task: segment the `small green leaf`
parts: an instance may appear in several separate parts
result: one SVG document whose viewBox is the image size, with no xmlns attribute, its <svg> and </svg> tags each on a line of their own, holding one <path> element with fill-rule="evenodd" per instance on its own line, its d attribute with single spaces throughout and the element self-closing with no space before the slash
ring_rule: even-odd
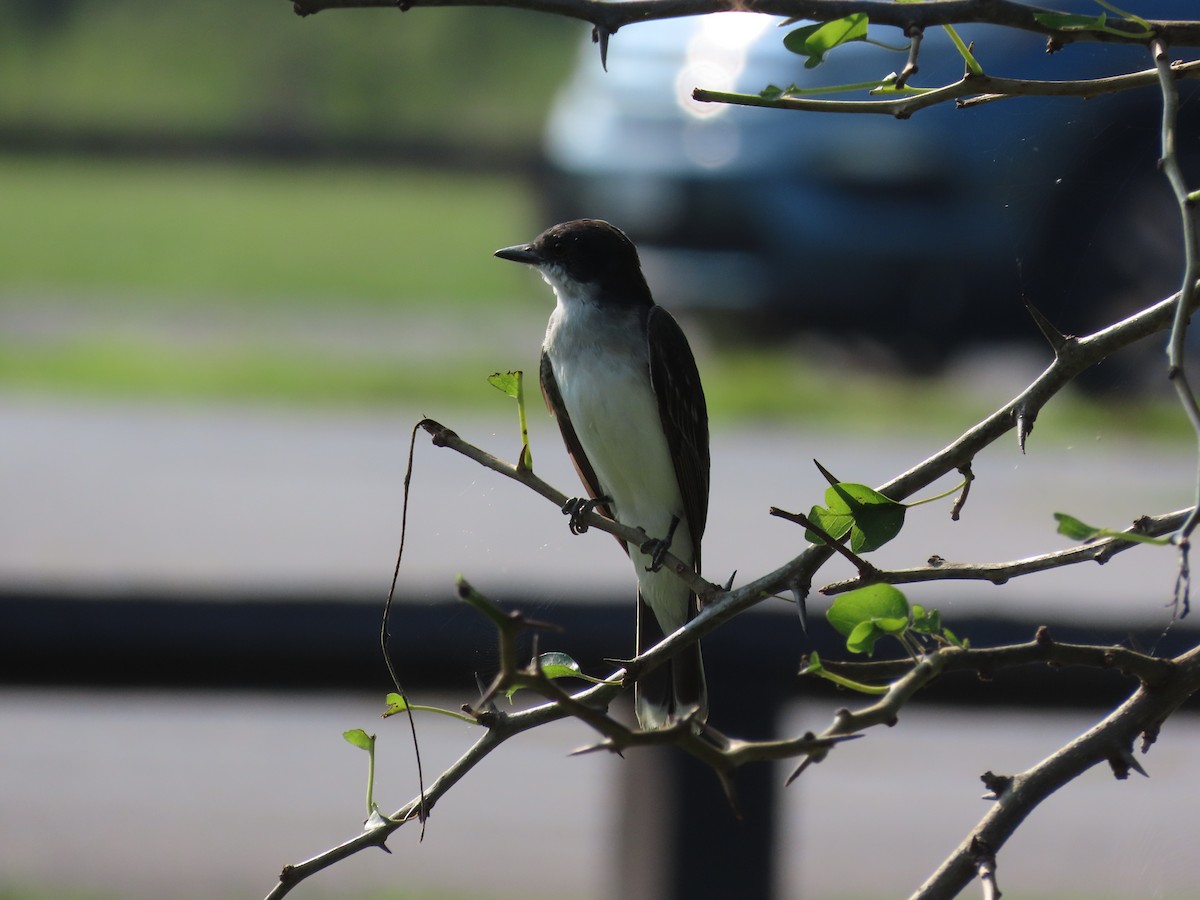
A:
<svg viewBox="0 0 1200 900">
<path fill-rule="evenodd" d="M 548 678 L 555 679 L 563 677 L 583 677 L 581 668 L 575 660 L 566 653 L 552 651 L 541 654 L 538 658 L 538 665 L 542 671 Z"/>
<path fill-rule="evenodd" d="M 1082 522 L 1078 519 L 1065 513 L 1053 513 L 1054 517 L 1059 523 L 1057 532 L 1073 539 L 1084 542 L 1100 538 L 1115 538 L 1136 543 L 1150 544 L 1163 546 L 1171 544 L 1171 537 L 1155 537 L 1134 532 L 1116 531 L 1110 529 L 1093 527 Z"/>
<path fill-rule="evenodd" d="M 873 654 L 874 645 L 877 640 L 887 634 L 902 635 L 907 628 L 909 620 L 909 604 L 904 594 L 895 587 L 885 584 L 877 584 L 851 591 L 836 598 L 826 613 L 827 620 L 838 632 L 847 638 L 847 647 L 851 652 Z"/>
<path fill-rule="evenodd" d="M 522 447 L 519 455 L 518 470 L 532 471 L 532 458 L 529 441 L 524 399 L 522 370 L 514 370 L 506 373 L 494 373 L 487 378 L 488 382 L 517 401 L 518 407 L 519 426 L 521 434 Z"/>
<path fill-rule="evenodd" d="M 780 99 L 797 87 L 793 84 L 787 88 L 782 88 L 774 84 L 769 84 L 767 87 L 760 91 L 759 96 L 764 99 L 774 101 Z"/>
<path fill-rule="evenodd" d="M 830 486 L 825 493 L 826 507 L 814 506 L 808 517 L 835 539 L 841 538 L 850 531 L 850 548 L 856 553 L 871 552 L 893 539 L 903 527 L 906 507 L 865 485 L 839 482 Z M 805 539 L 812 543 L 821 543 L 820 536 L 806 530 Z"/>
<path fill-rule="evenodd" d="M 495 373 L 487 377 L 487 381 L 495 387 L 514 399 L 518 398 L 521 388 L 521 381 L 523 373 L 518 370 L 505 373 Z"/>
<path fill-rule="evenodd" d="M 789 51 L 805 57 L 805 68 L 813 68 L 821 64 L 829 51 L 840 45 L 854 41 L 865 40 L 867 36 L 868 18 L 865 14 L 857 13 L 828 22 L 801 27 L 790 32 L 784 38 L 784 45 Z"/>
<path fill-rule="evenodd" d="M 343 732 L 343 738 L 352 745 L 368 752 L 372 752 L 376 736 L 370 735 L 362 729 L 357 728 Z"/>
<path fill-rule="evenodd" d="M 912 619 L 911 626 L 913 631 L 923 634 L 934 635 L 939 634 L 942 630 L 939 611 L 935 609 L 926 610 L 922 605 L 912 604 Z"/>
<path fill-rule="evenodd" d="M 585 674 L 577 662 L 566 653 L 552 651 L 541 654 L 537 659 L 537 665 L 545 676 L 551 680 L 567 677 L 577 678 L 595 684 L 614 683 Z M 510 700 L 513 696 L 523 686 L 515 685 L 506 690 L 506 698 Z"/>
<path fill-rule="evenodd" d="M 853 653 L 865 653 L 873 656 L 874 643 L 884 634 L 870 621 L 864 621 L 857 624 L 847 637 L 846 642 L 847 649 Z"/>
<path fill-rule="evenodd" d="M 1077 541 L 1086 541 L 1091 540 L 1101 535 L 1101 529 L 1095 528 L 1068 514 L 1055 512 L 1054 517 L 1058 523 L 1058 533 Z"/>
<path fill-rule="evenodd" d="M 385 718 L 404 712 L 409 709 L 409 704 L 403 696 L 394 692 L 389 692 L 385 698 L 386 708 L 382 715 Z"/>
</svg>

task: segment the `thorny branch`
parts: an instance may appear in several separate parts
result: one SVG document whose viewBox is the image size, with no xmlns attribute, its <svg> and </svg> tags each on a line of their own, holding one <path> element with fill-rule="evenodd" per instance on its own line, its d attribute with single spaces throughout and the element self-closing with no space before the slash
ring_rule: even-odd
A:
<svg viewBox="0 0 1200 900">
<path fill-rule="evenodd" d="M 526 667 L 520 666 L 516 654 L 516 637 L 523 629 L 548 627 L 525 619 L 518 613 L 506 612 L 460 579 L 458 596 L 487 617 L 497 629 L 500 648 L 500 670 L 475 708 L 464 708 L 486 731 L 471 748 L 415 798 L 389 816 L 369 819 L 362 834 L 301 863 L 285 866 L 266 900 L 280 900 L 303 880 L 366 848 L 386 848 L 387 838 L 406 823 L 417 818 L 422 809 L 427 814 L 450 789 L 503 742 L 521 733 L 569 717 L 576 717 L 602 734 L 602 741 L 576 752 L 607 750 L 615 752 L 634 746 L 670 744 L 701 759 L 715 771 L 736 809 L 736 798 L 731 773 L 744 764 L 828 753 L 828 749 L 849 736 L 817 736 L 806 734 L 786 740 L 744 741 L 728 738 L 712 729 L 683 720 L 670 727 L 647 732 L 629 728 L 606 714 L 609 703 L 628 686 L 628 678 L 650 655 L 646 653 L 603 681 L 572 694 L 566 692 L 543 673 L 535 661 Z M 514 685 L 539 692 L 550 702 L 516 713 L 505 713 L 490 703 L 491 699 Z"/>
<path fill-rule="evenodd" d="M 517 481 L 549 500 L 562 511 L 570 498 L 524 467 L 508 463 L 465 441 L 453 431 L 431 419 L 424 419 L 416 426 L 430 433 L 434 445 L 451 449 L 498 473 Z M 590 510 L 578 517 L 585 526 L 606 532 L 636 546 L 655 536 L 646 534 L 642 529 L 627 526 Z M 708 582 L 695 573 L 691 567 L 666 550 L 661 556 L 663 568 L 672 571 L 702 598 L 714 595 L 722 589 Z"/>
<path fill-rule="evenodd" d="M 924 566 L 892 570 L 875 570 L 851 579 L 831 583 L 820 589 L 821 595 L 832 596 L 875 583 L 900 584 L 947 580 L 984 580 L 1000 586 L 1012 578 L 1086 561 L 1094 561 L 1102 565 L 1116 555 L 1135 546 L 1134 542 L 1114 536 L 1099 539 L 1062 550 L 1002 563 L 953 563 L 940 560 Z M 1156 537 L 1175 533 L 1191 513 L 1191 508 L 1161 515 L 1140 517 L 1125 533 Z"/>
<path fill-rule="evenodd" d="M 967 886 L 977 873 L 974 846 L 981 840 L 995 853 L 999 851 L 1028 815 L 1055 791 L 1095 765 L 1107 762 L 1118 779 L 1125 779 L 1131 770 L 1146 774 L 1134 755 L 1134 742 L 1140 737 L 1143 754 L 1156 739 L 1160 726 L 1184 702 L 1200 690 L 1200 648 L 1195 648 L 1170 662 L 1175 669 L 1168 681 L 1153 686 L 1143 685 L 1124 703 L 1098 724 L 1029 770 L 1007 778 L 988 777 L 988 787 L 994 787 L 995 803 L 949 858 L 913 896 L 911 900 L 928 900 L 955 896 Z"/>
<path fill-rule="evenodd" d="M 1196 434 L 1200 439 L 1200 410 L 1184 369 L 1185 341 L 1189 317 L 1195 306 L 1196 281 L 1200 274 L 1200 249 L 1198 245 L 1195 209 L 1195 197 L 1189 194 L 1179 162 L 1175 138 L 1179 104 L 1178 90 L 1173 74 L 1175 67 L 1162 40 L 1158 38 L 1151 46 L 1163 100 L 1160 166 L 1170 185 L 1179 209 L 1185 261 L 1181 288 L 1174 312 L 1168 349 L 1168 373 L 1182 406 Z M 1181 540 L 1185 542 L 1195 528 L 1200 511 L 1200 475 L 1197 479 L 1197 506 L 1180 529 Z M 1184 563 L 1186 567 L 1186 544 L 1183 544 Z M 1186 611 L 1186 595 L 1183 604 Z"/>
<path fill-rule="evenodd" d="M 745 762 L 803 756 L 798 772 L 821 759 L 838 742 L 875 725 L 894 723 L 907 700 L 938 675 L 957 667 L 980 672 L 1034 661 L 1114 667 L 1142 682 L 1130 699 L 1095 727 L 1023 774 L 985 777 L 997 800 L 990 811 L 915 897 L 951 897 L 978 875 L 994 886 L 995 854 L 1040 800 L 1087 769 L 1106 760 L 1118 778 L 1143 769 L 1133 756 L 1133 741 L 1141 734 L 1145 751 L 1168 715 L 1200 689 L 1200 647 L 1172 660 L 1160 660 L 1125 649 L 1056 644 L 1042 631 L 1032 644 L 986 650 L 945 647 L 905 665 L 882 698 L 856 711 L 841 709 L 825 732 L 780 741 L 744 742 L 687 721 L 651 734 L 630 729 L 608 716 L 608 703 L 634 679 L 751 606 L 786 589 L 806 594 L 816 573 L 832 551 L 814 545 L 774 571 L 736 590 L 720 590 L 668 555 L 667 566 L 708 600 L 699 617 L 618 671 L 606 682 L 569 694 L 534 666 L 518 668 L 511 634 L 532 624 L 518 616 L 494 617 L 502 639 L 502 670 L 473 714 L 485 730 L 483 736 L 419 796 L 387 819 L 370 822 L 363 834 L 305 862 L 285 868 L 270 898 L 284 897 L 301 879 L 369 846 L 383 847 L 390 833 L 431 806 L 508 737 L 572 715 L 597 730 L 602 739 L 587 750 L 615 750 L 646 743 L 672 743 L 706 761 L 731 791 L 730 772 Z M 1150 37 L 1139 23 L 1115 17 L 1104 30 L 1060 29 L 1036 18 L 1047 11 L 1010 0 L 930 0 L 903 4 L 880 0 L 566 0 L 296 0 L 294 9 L 302 15 L 336 7 L 501 6 L 533 10 L 592 22 L 603 43 L 623 25 L 732 9 L 824 21 L 865 11 L 874 25 L 893 25 L 911 35 L 938 24 L 985 22 L 1046 35 L 1054 48 L 1077 40 L 1140 43 L 1152 47 L 1154 70 L 1085 82 L 1057 83 L 1000 79 L 977 73 L 954 84 L 900 100 L 867 101 L 870 111 L 903 116 L 932 103 L 954 99 L 965 105 L 1017 94 L 1093 95 L 1158 81 L 1164 100 L 1162 165 L 1180 206 L 1188 258 L 1180 292 L 1112 326 L 1082 338 L 1064 336 L 1043 325 L 1055 359 L 1023 392 L 938 452 L 879 488 L 888 497 L 901 501 L 951 471 L 970 465 L 976 454 L 1015 428 L 1022 453 L 1040 411 L 1052 397 L 1085 369 L 1140 338 L 1171 326 L 1170 369 L 1184 406 L 1200 435 L 1200 410 L 1182 372 L 1184 326 L 1194 307 L 1198 271 L 1193 196 L 1186 190 L 1173 147 L 1178 79 L 1200 75 L 1200 63 L 1173 63 L 1166 48 L 1200 46 L 1200 22 L 1149 22 Z M 950 564 L 871 574 L 894 583 L 949 577 L 997 580 L 1089 560 L 1101 562 L 1127 547 L 1118 537 L 1068 550 L 1003 564 L 956 567 Z M 532 474 L 497 460 L 431 420 L 421 423 L 436 441 L 526 485 L 561 506 L 568 498 Z M 518 713 L 502 713 L 485 701 L 497 692 L 516 684 L 538 691 L 548 702 Z M 1160 534 L 1179 527 L 1184 546 L 1200 512 L 1200 503 L 1193 509 L 1144 520 L 1133 527 Z M 585 522 L 625 541 L 642 541 L 642 533 L 592 513 Z M 812 109 L 820 102 L 786 97 L 773 104 Z M 831 593 L 853 584 L 829 585 Z"/>
<path fill-rule="evenodd" d="M 873 24 L 893 26 L 905 31 L 948 24 L 987 23 L 1044 35 L 1057 46 L 1077 41 L 1147 43 L 1144 31 L 1137 23 L 1114 18 L 1105 30 L 1056 28 L 1039 21 L 1038 16 L 1058 12 L 1051 7 L 1034 6 L 1012 0 L 923 0 L 911 3 L 897 3 L 892 0 L 620 0 L 411 0 L 292 0 L 295 13 L 304 16 L 331 9 L 368 8 L 395 8 L 403 11 L 423 7 L 499 7 L 520 9 L 590 22 L 600 32 L 611 36 L 624 26 L 640 22 L 731 11 L 746 11 L 791 18 L 825 22 L 855 13 L 866 13 Z M 1200 46 L 1200 21 L 1146 20 L 1152 32 L 1174 47 Z"/>
<path fill-rule="evenodd" d="M 968 72 L 959 80 L 948 85 L 916 93 L 871 100 L 843 100 L 811 99 L 786 95 L 774 97 L 709 90 L 698 88 L 693 91 L 693 99 L 702 102 L 714 102 L 745 106 L 812 112 L 882 114 L 905 120 L 919 111 L 952 101 L 960 107 L 968 107 L 1009 97 L 1028 96 L 1050 96 L 1086 99 L 1157 83 L 1162 76 L 1157 69 L 1085 80 L 1052 81 L 1006 78 Z M 1167 65 L 1167 76 L 1172 79 L 1200 78 L 1200 61 Z"/>
</svg>

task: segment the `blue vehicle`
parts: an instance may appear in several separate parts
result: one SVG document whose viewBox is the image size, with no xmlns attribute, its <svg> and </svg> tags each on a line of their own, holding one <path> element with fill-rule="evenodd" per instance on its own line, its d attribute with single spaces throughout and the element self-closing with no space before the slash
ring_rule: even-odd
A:
<svg viewBox="0 0 1200 900">
<path fill-rule="evenodd" d="M 814 69 L 784 47 L 778 21 L 746 12 L 630 25 L 612 37 L 605 73 L 590 42 L 552 109 L 544 146 L 551 172 L 547 214 L 556 221 L 585 215 L 606 218 L 626 230 L 638 245 L 655 295 L 663 304 L 721 315 L 725 322 L 867 334 L 905 348 L 905 357 L 918 367 L 940 363 L 950 340 L 1037 336 L 1022 304 L 1027 298 L 1066 333 L 1084 333 L 1176 290 L 1181 266 L 1178 214 L 1165 179 L 1157 170 L 1161 105 L 1156 86 L 1095 99 L 1019 97 L 958 109 L 950 104 L 924 110 L 903 121 L 889 116 L 799 112 L 698 103 L 690 98 L 693 86 L 755 94 L 769 85 L 834 85 L 878 79 L 902 68 L 908 55 L 862 42 L 839 47 Z M 986 26 L 960 27 L 985 71 L 992 75 L 1053 80 L 1082 79 L 1153 68 L 1145 48 L 1081 42 L 1049 54 L 1041 36 Z M 938 87 L 962 76 L 964 60 L 941 28 L 926 32 L 913 85 Z M 1196 108 L 1182 104 L 1180 146 L 1186 174 L 1200 158 Z M 1144 16 L 1195 17 L 1195 0 L 1130 3 Z M 897 29 L 871 28 L 872 38 L 894 44 L 905 42 Z M 1093 3 L 1075 2 L 1072 11 L 1099 12 Z M 1185 101 L 1195 97 L 1183 81 Z"/>
</svg>

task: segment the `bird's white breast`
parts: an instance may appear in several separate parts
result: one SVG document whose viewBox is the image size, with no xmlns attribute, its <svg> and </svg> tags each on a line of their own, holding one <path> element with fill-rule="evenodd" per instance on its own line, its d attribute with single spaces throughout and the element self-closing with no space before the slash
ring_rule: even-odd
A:
<svg viewBox="0 0 1200 900">
<path fill-rule="evenodd" d="M 643 528 L 651 538 L 665 538 L 673 516 L 680 518 L 670 550 L 686 562 L 692 561 L 692 546 L 677 480 L 649 376 L 649 355 L 644 336 L 634 341 L 637 312 L 602 308 L 579 298 L 562 298 L 562 294 L 550 319 L 544 345 L 565 407 L 584 451 L 597 476 L 602 494 L 612 499 L 613 514 L 624 524 Z M 671 572 L 646 573 L 648 558 L 631 545 L 630 552 L 643 594 L 667 634 L 685 624 L 689 593 Z"/>
</svg>

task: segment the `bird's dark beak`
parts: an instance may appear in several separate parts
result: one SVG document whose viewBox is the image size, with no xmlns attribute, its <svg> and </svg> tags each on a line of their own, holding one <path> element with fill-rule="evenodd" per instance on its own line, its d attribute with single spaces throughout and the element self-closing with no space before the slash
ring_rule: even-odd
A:
<svg viewBox="0 0 1200 900">
<path fill-rule="evenodd" d="M 523 263 L 530 265 L 537 265 L 542 261 L 540 255 L 532 249 L 532 245 L 526 244 L 508 247 L 495 251 L 494 256 L 503 259 Z"/>
</svg>

